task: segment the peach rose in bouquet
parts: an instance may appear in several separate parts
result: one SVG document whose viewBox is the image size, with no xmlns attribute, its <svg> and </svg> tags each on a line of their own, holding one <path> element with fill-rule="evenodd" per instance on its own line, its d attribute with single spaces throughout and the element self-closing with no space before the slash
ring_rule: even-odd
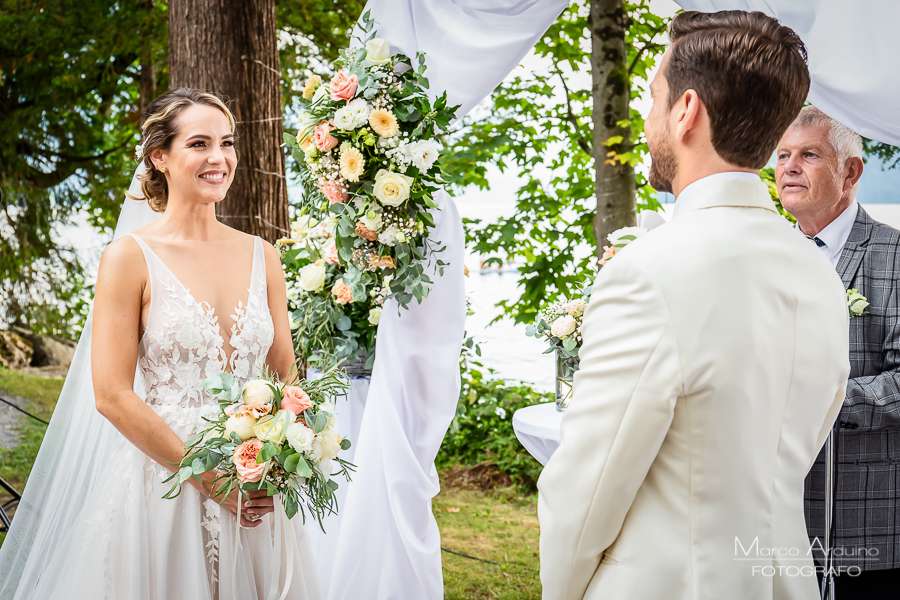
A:
<svg viewBox="0 0 900 600">
<path fill-rule="evenodd" d="M 257 464 L 257 458 L 263 446 L 263 442 L 258 439 L 251 439 L 246 441 L 236 448 L 233 457 L 233 461 L 239 481 L 246 483 L 251 482 L 256 482 L 260 480 L 266 468 L 266 464 Z"/>
<path fill-rule="evenodd" d="M 351 75 L 346 68 L 341 68 L 330 83 L 330 96 L 333 101 L 344 100 L 348 100 L 352 99 L 356 92 L 358 85 L 358 79 L 356 75 Z"/>
<path fill-rule="evenodd" d="M 313 404 L 308 394 L 300 386 L 286 386 L 283 391 L 283 396 L 281 406 L 282 409 L 291 411 L 298 416 L 306 410 L 312 407 Z"/>
<path fill-rule="evenodd" d="M 315 145 L 321 152 L 327 152 L 337 146 L 339 142 L 330 132 L 334 129 L 334 125 L 326 121 L 321 123 L 316 127 L 313 136 Z"/>
</svg>

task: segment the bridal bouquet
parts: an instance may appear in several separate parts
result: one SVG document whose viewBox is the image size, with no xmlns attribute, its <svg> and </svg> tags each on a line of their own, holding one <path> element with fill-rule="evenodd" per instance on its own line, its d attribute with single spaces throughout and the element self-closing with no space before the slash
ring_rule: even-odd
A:
<svg viewBox="0 0 900 600">
<path fill-rule="evenodd" d="M 291 518 L 300 510 L 305 521 L 307 509 L 321 523 L 321 518 L 336 511 L 334 493 L 338 487 L 332 476 L 343 475 L 348 481 L 353 465 L 339 458 L 338 453 L 351 447 L 349 440 L 343 439 L 336 433 L 333 399 L 346 394 L 349 383 L 333 369 L 315 381 L 303 380 L 290 385 L 284 384 L 265 374 L 240 386 L 230 373 L 222 373 L 203 381 L 203 385 L 219 400 L 220 412 L 216 420 L 207 420 L 206 426 L 189 439 L 178 471 L 164 481 L 175 479 L 172 489 L 164 496 L 171 499 L 179 495 L 182 482 L 214 469 L 219 474 L 214 483 L 214 495 L 225 497 L 236 487 L 242 491 L 267 490 L 269 496 L 280 495 L 287 516 Z"/>
<path fill-rule="evenodd" d="M 424 269 L 427 261 L 435 260 L 440 273 L 447 264 L 434 256 L 444 248 L 430 236 L 435 224 L 431 211 L 438 209 L 433 196 L 443 182 L 438 160 L 440 152 L 436 139 L 446 131 L 457 107 L 448 107 L 446 92 L 432 102 L 429 98 L 424 55 L 420 52 L 414 59 L 392 52 L 385 40 L 376 38 L 368 11 L 363 17 L 366 39 L 364 48 L 342 50 L 333 78 L 326 83 L 318 75 L 307 79 L 303 96 L 307 100 L 297 135 L 286 133 L 284 139 L 299 167 L 302 186 L 301 217 L 317 224 L 329 223 L 330 245 L 319 250 L 294 253 L 285 263 L 287 272 L 299 282 L 307 278 L 299 272 L 322 259 L 336 267 L 325 277 L 330 286 L 300 285 L 292 320 L 299 325 L 298 338 L 311 338 L 319 331 L 350 331 L 350 327 L 338 327 L 345 315 L 353 322 L 354 314 L 368 322 L 373 308 L 370 297 L 393 298 L 405 309 L 414 297 L 420 303 L 434 285 Z M 320 309 L 313 318 L 301 318 L 313 307 L 322 308 L 323 300 L 339 305 L 341 311 Z M 327 357 L 329 348 L 316 348 L 312 353 Z M 368 310 L 352 310 L 357 303 L 368 304 Z M 286 245 L 304 241 L 293 237 Z"/>
</svg>

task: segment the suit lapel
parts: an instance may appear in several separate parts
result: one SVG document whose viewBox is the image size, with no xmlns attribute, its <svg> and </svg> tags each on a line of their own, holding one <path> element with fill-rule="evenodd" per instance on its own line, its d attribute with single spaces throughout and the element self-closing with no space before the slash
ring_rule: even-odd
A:
<svg viewBox="0 0 900 600">
<path fill-rule="evenodd" d="M 867 244 L 873 228 L 873 221 L 863 208 L 859 206 L 856 220 L 841 254 L 836 269 L 841 278 L 845 288 L 849 289 L 865 253 Z"/>
</svg>

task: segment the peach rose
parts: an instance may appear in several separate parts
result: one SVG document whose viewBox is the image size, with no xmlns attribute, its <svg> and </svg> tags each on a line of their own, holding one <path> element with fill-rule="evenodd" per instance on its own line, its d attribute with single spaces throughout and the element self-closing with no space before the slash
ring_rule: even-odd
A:
<svg viewBox="0 0 900 600">
<path fill-rule="evenodd" d="M 356 235 L 364 239 L 371 241 L 377 240 L 378 236 L 377 232 L 373 231 L 367 227 L 365 223 L 361 221 L 359 221 L 356 226 L 355 231 Z"/>
<path fill-rule="evenodd" d="M 616 254 L 617 250 L 615 246 L 603 246 L 604 252 L 599 263 L 602 267 L 604 265 Z"/>
<path fill-rule="evenodd" d="M 358 84 L 358 80 L 356 75 L 350 75 L 348 69 L 342 68 L 330 82 L 330 96 L 333 101 L 344 100 L 349 100 L 353 98 L 357 90 Z"/>
<path fill-rule="evenodd" d="M 266 464 L 257 464 L 256 460 L 262 448 L 263 442 L 258 439 L 251 439 L 246 441 L 236 448 L 233 457 L 233 461 L 237 474 L 239 480 L 244 483 L 251 482 L 256 482 L 260 480 L 265 470 Z"/>
<path fill-rule="evenodd" d="M 312 407 L 312 403 L 308 394 L 300 386 L 285 386 L 284 393 L 281 405 L 282 409 L 290 411 L 298 416 L 306 410 Z"/>
<path fill-rule="evenodd" d="M 352 294 L 351 288 L 344 283 L 342 278 L 338 278 L 331 291 L 336 297 L 336 301 L 338 304 L 345 305 L 354 301 Z"/>
<path fill-rule="evenodd" d="M 330 240 L 324 249 L 324 258 L 326 262 L 333 264 L 339 264 L 338 248 L 337 250 L 335 240 Z"/>
<path fill-rule="evenodd" d="M 335 128 L 330 122 L 325 121 L 316 126 L 313 137 L 315 145 L 320 151 L 325 152 L 329 151 L 338 145 L 338 140 L 329 133 Z"/>
<path fill-rule="evenodd" d="M 320 190 L 325 197 L 329 200 L 330 204 L 343 203 L 349 199 L 349 195 L 341 184 L 331 181 L 327 181 L 320 186 Z"/>
</svg>

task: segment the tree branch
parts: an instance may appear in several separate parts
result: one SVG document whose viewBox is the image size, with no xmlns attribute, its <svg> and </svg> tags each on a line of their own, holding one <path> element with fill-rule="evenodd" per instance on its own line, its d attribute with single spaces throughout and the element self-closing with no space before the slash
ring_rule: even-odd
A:
<svg viewBox="0 0 900 600">
<path fill-rule="evenodd" d="M 590 156 L 592 155 L 592 148 L 580 134 L 580 125 L 572 110 L 570 98 L 570 92 L 565 80 L 564 74 L 557 68 L 554 70 L 559 77 L 565 92 L 567 112 L 567 118 L 571 123 L 575 129 L 575 133 L 578 137 L 577 142 L 584 152 Z"/>
<path fill-rule="evenodd" d="M 629 66 L 628 70 L 629 76 L 631 76 L 636 65 L 642 54 L 647 50 L 660 47 L 664 47 L 664 44 L 654 43 L 653 41 L 657 35 L 665 29 L 666 25 L 664 22 L 660 26 L 653 30 L 653 32 L 649 37 L 647 41 L 641 48 L 637 50 L 634 58 Z"/>
</svg>

